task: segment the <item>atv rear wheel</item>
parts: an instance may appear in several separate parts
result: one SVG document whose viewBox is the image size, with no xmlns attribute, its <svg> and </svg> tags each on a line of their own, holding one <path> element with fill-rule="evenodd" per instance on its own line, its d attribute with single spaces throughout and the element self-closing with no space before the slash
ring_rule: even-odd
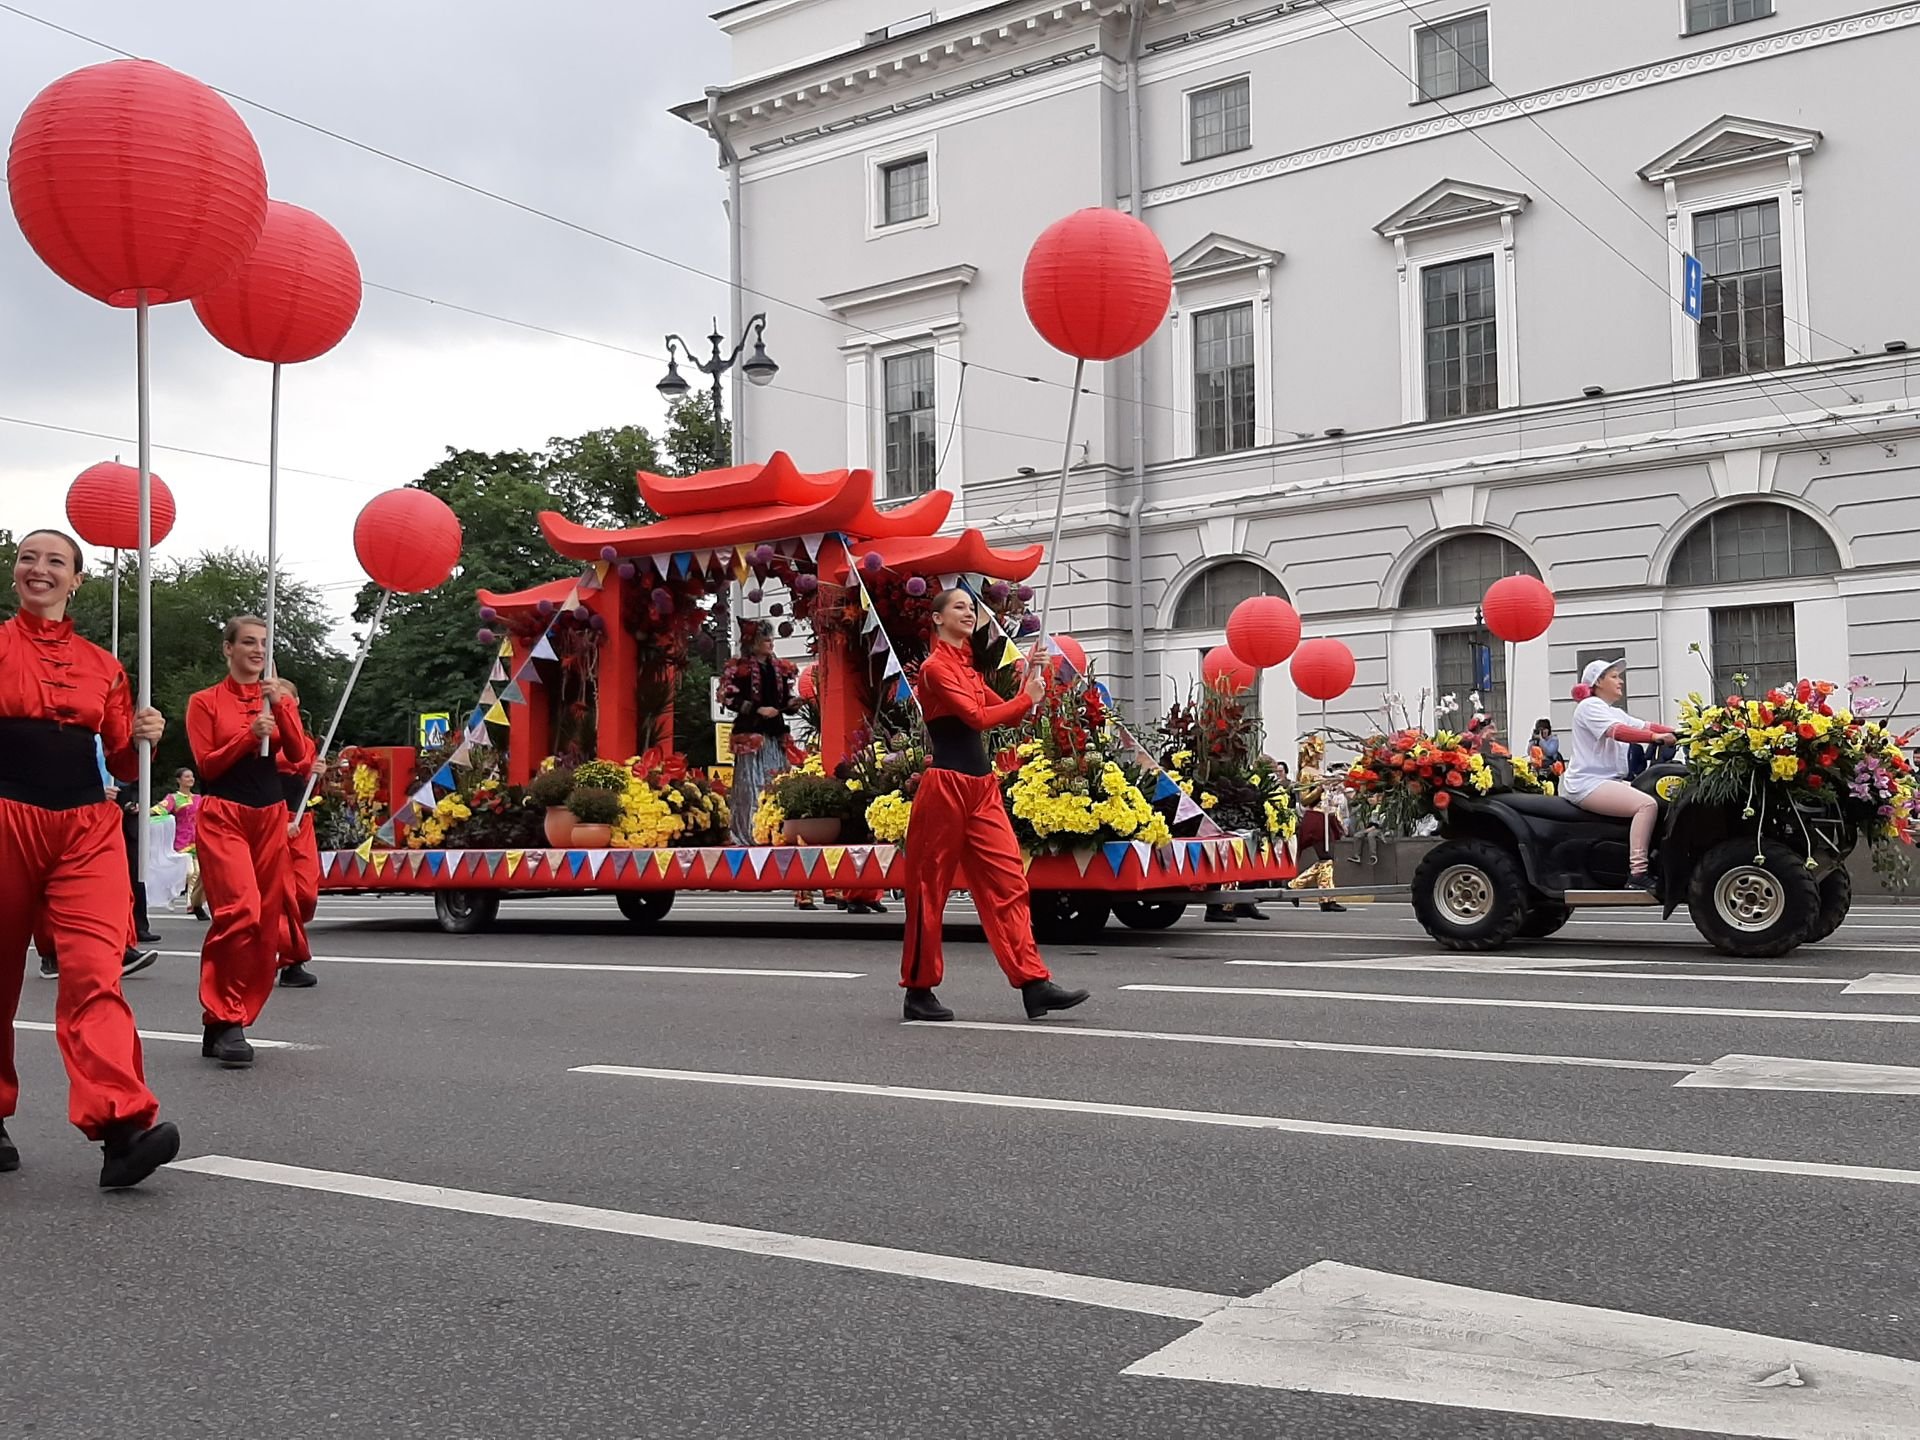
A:
<svg viewBox="0 0 1920 1440">
<path fill-rule="evenodd" d="M 1780 841 L 1741 838 L 1723 841 L 1708 851 L 1695 868 L 1689 885 L 1688 910 L 1697 929 L 1720 953 L 1745 958 L 1773 958 L 1790 952 L 1808 936 L 1821 912 L 1821 892 L 1800 854 Z"/>
<path fill-rule="evenodd" d="M 1414 877 L 1411 898 L 1416 917 L 1436 943 L 1451 950 L 1484 951 L 1502 948 L 1518 935 L 1527 916 L 1527 886 L 1517 858 L 1502 846 L 1483 840 L 1444 841 L 1422 858 Z"/>
<path fill-rule="evenodd" d="M 1521 938 L 1541 938 L 1556 933 L 1567 924 L 1574 912 L 1572 907 L 1552 902 L 1537 902 L 1528 909 L 1518 933 Z"/>
<path fill-rule="evenodd" d="M 1802 944 L 1817 943 L 1831 936 L 1845 920 L 1850 908 L 1853 893 L 1851 875 L 1843 863 L 1819 881 L 1819 913 Z"/>
</svg>

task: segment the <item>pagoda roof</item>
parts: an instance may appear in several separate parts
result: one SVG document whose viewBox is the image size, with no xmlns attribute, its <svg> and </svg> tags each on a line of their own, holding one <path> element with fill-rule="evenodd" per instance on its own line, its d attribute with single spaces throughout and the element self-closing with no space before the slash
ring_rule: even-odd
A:
<svg viewBox="0 0 1920 1440">
<path fill-rule="evenodd" d="M 516 592 L 498 592 L 482 589 L 475 591 L 480 606 L 490 607 L 507 616 L 517 617 L 533 612 L 542 601 L 549 601 L 557 608 L 580 588 L 580 580 L 576 577 L 559 579 Z"/>
<path fill-rule="evenodd" d="M 1013 551 L 1000 551 L 988 545 L 981 531 L 969 528 L 958 535 L 890 538 L 854 543 L 851 551 L 856 560 L 877 553 L 886 569 L 924 576 L 975 575 L 1016 582 L 1028 579 L 1039 567 L 1045 547 L 1035 544 Z M 822 580 L 838 584 L 846 578 L 847 562 L 843 559 L 834 564 L 822 563 Z"/>
</svg>

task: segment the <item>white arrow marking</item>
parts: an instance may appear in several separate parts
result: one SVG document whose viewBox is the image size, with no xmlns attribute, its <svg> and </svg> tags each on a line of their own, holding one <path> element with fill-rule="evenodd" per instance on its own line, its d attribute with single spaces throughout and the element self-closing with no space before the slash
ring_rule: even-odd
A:
<svg viewBox="0 0 1920 1440">
<path fill-rule="evenodd" d="M 1920 1095 L 1920 1068 L 1785 1057 L 1734 1054 L 1725 1056 L 1675 1082 L 1678 1087 Z"/>
<path fill-rule="evenodd" d="M 1842 994 L 1920 994 L 1920 974 L 1883 972 L 1870 974 L 1852 983 Z"/>
<path fill-rule="evenodd" d="M 944 1255 L 218 1156 L 176 1162 L 174 1170 L 455 1212 L 601 1232 L 963 1286 L 1197 1323 L 1199 1329 L 1127 1369 L 1132 1374 L 1727 1433 L 1770 1440 L 1910 1440 L 1920 1428 L 1920 1363 L 1659 1318 L 1497 1294 L 1321 1262 L 1248 1299 Z M 1777 1379 L 1785 1370 L 1805 1382 Z"/>
<path fill-rule="evenodd" d="M 1920 1432 L 1920 1363 L 1655 1317 L 1501 1294 L 1322 1262 L 1249 1299 L 1232 1302 L 1180 1340 L 1128 1368 L 1126 1374 L 1217 1382 L 1633 1425 L 1649 1425 L 1777 1440 L 1910 1440 Z M 1803 1388 L 1774 1378 L 1788 1368 L 1804 1380 Z"/>
</svg>

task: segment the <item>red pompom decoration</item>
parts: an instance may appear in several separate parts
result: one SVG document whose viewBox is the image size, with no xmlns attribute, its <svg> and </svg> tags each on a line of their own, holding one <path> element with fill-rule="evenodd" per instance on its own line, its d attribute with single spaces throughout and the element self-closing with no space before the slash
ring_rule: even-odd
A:
<svg viewBox="0 0 1920 1440">
<path fill-rule="evenodd" d="M 1227 645 L 1237 655 L 1259 669 L 1272 668 L 1285 662 L 1299 645 L 1302 629 L 1300 617 L 1292 605 L 1279 596 L 1256 596 L 1240 602 L 1231 613 L 1226 628 Z"/>
<path fill-rule="evenodd" d="M 1053 646 L 1057 648 L 1060 660 L 1071 666 L 1074 671 L 1083 676 L 1088 673 L 1088 657 L 1083 645 L 1076 638 L 1069 634 L 1057 634 L 1052 637 Z"/>
<path fill-rule="evenodd" d="M 267 212 L 267 182 L 258 148 L 245 124 L 227 102 L 203 83 L 153 61 L 121 59 L 80 69 L 50 84 L 30 103 L 15 129 L 8 157 L 8 184 L 12 209 L 31 248 L 65 282 L 112 306 L 133 307 L 142 290 L 151 304 L 191 299 L 214 289 L 238 272 L 260 239 Z"/>
<path fill-rule="evenodd" d="M 1208 652 L 1202 662 L 1202 677 L 1207 685 L 1228 694 L 1237 694 L 1252 690 L 1258 679 L 1258 671 L 1235 652 L 1230 645 L 1221 645 Z"/>
<path fill-rule="evenodd" d="M 114 462 L 101 462 L 80 473 L 70 485 L 66 506 L 67 518 L 76 535 L 86 544 L 99 549 L 137 550 L 139 545 L 138 500 L 138 469 Z M 159 475 L 150 472 L 150 541 L 156 547 L 167 537 L 176 521 L 174 496 Z"/>
<path fill-rule="evenodd" d="M 355 552 L 364 571 L 380 588 L 399 593 L 415 593 L 433 589 L 447 579 L 460 559 L 463 535 L 457 516 L 445 502 L 421 489 L 406 488 L 387 491 L 368 501 L 355 522 L 353 537 Z"/>
<path fill-rule="evenodd" d="M 224 346 L 248 358 L 268 363 L 293 364 L 317 358 L 336 346 L 353 325 L 362 301 L 362 277 L 352 250 L 334 227 L 313 212 L 285 202 L 271 201 L 259 243 L 240 271 L 217 289 L 194 300 L 194 310 L 209 333 Z"/>
<path fill-rule="evenodd" d="M 1153 335 L 1167 315 L 1172 289 L 1171 268 L 1164 248 L 1157 236 L 1139 220 L 1114 210 L 1096 207 L 1081 210 L 1051 225 L 1035 242 L 1025 264 L 1022 295 L 1030 321 L 1048 344 L 1079 359 L 1107 361 L 1134 351 Z"/>
<path fill-rule="evenodd" d="M 1535 639 L 1546 632 L 1555 616 L 1555 596 L 1543 581 L 1528 575 L 1510 575 L 1494 582 L 1486 592 L 1482 608 L 1486 627 L 1499 641 L 1521 643 Z"/>
<path fill-rule="evenodd" d="M 1572 697 L 1577 703 L 1593 696 L 1593 688 L 1583 683 L 1577 683 L 1572 689 Z"/>
<path fill-rule="evenodd" d="M 1317 638 L 1302 642 L 1291 657 L 1290 671 L 1299 692 L 1314 700 L 1329 701 L 1345 693 L 1353 683 L 1356 672 L 1356 662 L 1350 649 L 1340 640 L 1328 638 Z"/>
</svg>

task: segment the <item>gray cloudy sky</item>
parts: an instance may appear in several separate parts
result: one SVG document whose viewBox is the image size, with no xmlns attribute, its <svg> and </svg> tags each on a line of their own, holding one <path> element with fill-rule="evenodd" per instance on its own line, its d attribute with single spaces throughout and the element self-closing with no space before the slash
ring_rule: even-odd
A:
<svg viewBox="0 0 1920 1440">
<path fill-rule="evenodd" d="M 723 185 L 709 140 L 665 111 L 725 77 L 726 49 L 703 0 L 333 0 L 323 4 L 263 5 L 254 0 L 6 0 L 10 4 L 395 154 L 722 276 L 726 269 Z M 656 362 L 527 332 L 369 288 L 356 328 L 332 354 L 285 371 L 282 465 L 346 479 L 282 473 L 282 556 L 289 570 L 346 601 L 359 574 L 349 543 L 353 515 L 373 492 L 414 478 L 450 445 L 487 449 L 540 446 L 551 436 L 659 417 Z M 657 354 L 666 331 L 702 332 L 725 287 L 494 203 L 241 104 L 265 160 L 272 194 L 322 213 L 349 239 L 366 281 Z M 8 212 L 0 224 L 0 528 L 63 523 L 65 484 L 100 458 L 134 462 L 134 320 L 65 286 L 33 256 Z M 154 442 L 260 461 L 248 466 L 155 450 L 155 467 L 175 493 L 181 515 L 168 554 L 235 544 L 265 550 L 268 368 L 221 349 L 182 303 L 154 312 Z M 33 95 L 58 76 L 111 55 L 0 9 L 0 115 L 8 134 Z M 30 428 L 22 420 L 130 437 L 127 444 Z"/>
</svg>

